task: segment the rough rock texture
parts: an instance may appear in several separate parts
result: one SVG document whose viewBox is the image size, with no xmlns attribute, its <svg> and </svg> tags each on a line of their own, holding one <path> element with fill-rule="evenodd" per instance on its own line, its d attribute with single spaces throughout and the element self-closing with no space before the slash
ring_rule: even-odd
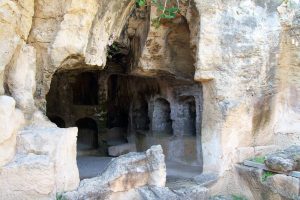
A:
<svg viewBox="0 0 300 200">
<path fill-rule="evenodd" d="M 39 129 L 36 128 L 32 129 L 27 129 L 23 130 L 19 133 L 17 141 L 18 151 L 19 154 L 28 154 L 32 153 L 38 155 L 47 155 L 52 163 L 53 162 L 55 171 L 53 175 L 55 178 L 56 187 L 56 191 L 60 192 L 63 191 L 67 191 L 75 189 L 79 183 L 79 175 L 76 163 L 76 144 L 77 128 L 73 128 L 61 129 L 55 127 L 51 128 L 47 128 Z"/>
<path fill-rule="evenodd" d="M 266 160 L 265 163 L 268 168 L 278 171 L 288 172 L 289 171 L 299 171 L 300 169 L 300 146 L 297 146 L 295 145 L 283 150 L 266 156 Z"/>
<path fill-rule="evenodd" d="M 60 129 L 53 127 L 35 128 L 27 128 L 17 133 L 17 153 L 12 162 L 4 166 L 0 171 L 0 195 L 1 199 L 53 199 L 57 192 L 68 191 L 77 188 L 79 181 L 79 175 L 76 163 L 76 144 L 77 128 Z"/>
<path fill-rule="evenodd" d="M 1 30 L 0 35 L 0 47 L 1 45 L 0 54 L 0 95 L 4 93 L 3 83 L 4 77 L 4 71 L 6 66 L 10 61 L 17 47 L 22 41 L 26 41 L 32 24 L 32 18 L 34 11 L 34 0 L 27 0 L 29 1 L 22 0 L 18 1 L 4 0 L 0 2 L 0 26 Z"/>
<path fill-rule="evenodd" d="M 70 175 L 76 170 L 76 164 L 60 165 L 57 161 L 57 152 L 69 150 L 72 160 L 77 151 L 70 144 L 75 141 L 75 130 L 71 131 L 73 135 L 66 149 L 59 149 L 51 135 L 46 133 L 52 147 L 47 142 L 35 144 L 35 139 L 31 138 L 25 148 L 18 147 L 25 155 L 24 162 L 18 162 L 18 156 L 11 162 L 15 154 L 17 131 L 24 114 L 28 126 L 34 134 L 49 123 L 42 112 L 46 109 L 46 95 L 49 90 L 51 80 L 55 71 L 79 68 L 90 69 L 104 69 L 106 65 L 107 46 L 118 40 L 124 28 L 128 26 L 129 42 L 135 62 L 123 70 L 136 75 L 174 77 L 190 81 L 194 79 L 202 84 L 203 92 L 202 123 L 198 122 L 197 127 L 202 133 L 194 140 L 197 152 L 201 152 L 204 172 L 212 171 L 220 175 L 219 181 L 211 189 L 211 193 L 222 191 L 227 194 L 241 185 L 241 180 L 234 176 L 233 164 L 241 160 L 241 149 L 250 147 L 249 154 L 253 155 L 252 150 L 259 146 L 275 145 L 281 147 L 300 143 L 300 80 L 299 12 L 300 8 L 299 1 L 291 0 L 287 3 L 280 0 L 245 0 L 241 1 L 229 0 L 195 0 L 185 6 L 180 16 L 169 22 L 164 22 L 158 30 L 150 26 L 151 21 L 155 16 L 156 9 L 148 6 L 144 16 L 127 23 L 135 4 L 135 0 L 68 0 L 62 1 L 40 0 L 1 0 L 0 8 L 0 95 L 8 95 L 15 98 L 0 96 L 0 171 L 4 170 L 10 174 L 0 181 L 7 180 L 15 173 L 11 167 L 16 165 L 20 168 L 34 162 L 27 161 L 28 152 L 32 150 L 38 155 L 37 147 L 49 153 L 48 157 L 54 168 L 58 167 L 62 171 L 72 168 Z M 7 199 L 17 199 L 17 183 L 4 186 L 12 188 L 0 192 Z M 40 170 L 52 170 L 47 158 Z M 25 171 L 20 171 L 19 177 L 28 176 Z M 281 198 L 279 194 L 272 194 L 274 199 Z M 59 188 L 66 189 L 63 183 L 59 183 Z M 249 177 L 251 184 L 258 184 Z M 27 199 L 26 191 L 21 191 Z M 265 199 L 259 195 L 255 199 Z M 40 135 L 36 137 L 46 141 Z M 28 181 L 26 187 L 34 181 Z M 40 193 L 46 196 L 47 191 Z M 180 114 L 179 111 L 170 115 Z M 59 182 L 56 176 L 54 180 Z"/>
<path fill-rule="evenodd" d="M 32 114 L 35 109 L 34 100 L 33 96 L 36 88 L 36 82 L 35 78 L 36 72 L 36 52 L 34 47 L 27 45 L 23 42 L 18 48 L 11 61 L 8 67 L 6 81 L 7 86 L 9 91 L 12 96 L 16 101 L 17 107 L 21 109 L 24 113 L 28 114 Z"/>
<path fill-rule="evenodd" d="M 261 200 L 261 199 L 268 200 L 284 200 L 289 199 L 294 200 L 298 200 L 299 196 L 299 180 L 296 178 L 282 174 L 275 174 L 266 178 L 266 180 L 262 179 L 264 173 L 263 170 L 258 169 L 244 166 L 240 165 L 237 165 L 236 168 L 239 175 L 243 184 L 241 186 L 243 194 L 247 194 L 248 199 Z"/>
<path fill-rule="evenodd" d="M 148 150 L 144 153 L 130 153 L 119 157 L 112 160 L 109 164 L 106 170 L 100 175 L 94 178 L 84 180 L 80 182 L 80 185 L 76 191 L 70 192 L 63 195 L 66 199 L 87 199 L 85 198 L 95 199 L 99 198 L 106 199 L 103 197 L 111 195 L 110 193 L 117 192 L 121 192 L 136 188 L 147 185 L 153 186 L 164 187 L 166 180 L 166 168 L 163 155 L 161 146 L 153 146 Z"/>
<path fill-rule="evenodd" d="M 55 168 L 53 162 L 51 162 L 48 156 L 44 155 L 38 155 L 30 154 L 26 156 L 22 156 L 18 158 L 13 162 L 3 167 L 0 172 L 0 199 L 8 199 L 12 200 L 17 199 L 25 199 L 23 200 L 38 199 L 49 200 L 54 198 L 53 188 L 55 188 Z"/>
<path fill-rule="evenodd" d="M 97 177 L 81 181 L 80 185 L 76 191 L 68 192 L 62 195 L 63 198 L 70 200 L 78 199 L 79 200 L 105 199 L 118 200 L 130 199 L 143 200 L 165 200 L 170 199 L 179 200 L 183 199 L 192 200 L 201 200 L 207 199 L 208 190 L 202 186 L 184 187 L 172 190 L 163 186 L 165 186 L 166 176 L 166 168 L 161 146 L 153 146 L 144 153 L 130 153 L 114 159 L 109 163 L 106 170 Z"/>
<path fill-rule="evenodd" d="M 6 164 L 10 161 L 11 161 L 15 154 L 16 150 L 16 141 L 18 128 L 24 123 L 24 117 L 21 111 L 17 109 L 15 109 L 15 102 L 13 98 L 6 96 L 0 96 L 0 150 L 0 167 Z"/>
</svg>

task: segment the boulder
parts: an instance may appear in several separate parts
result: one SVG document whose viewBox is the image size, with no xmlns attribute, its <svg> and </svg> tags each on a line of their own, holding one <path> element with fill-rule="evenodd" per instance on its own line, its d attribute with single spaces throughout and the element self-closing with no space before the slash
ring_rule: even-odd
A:
<svg viewBox="0 0 300 200">
<path fill-rule="evenodd" d="M 137 188 L 144 186 L 151 186 L 164 187 L 166 180 L 166 166 L 164 161 L 164 157 L 161 146 L 152 146 L 150 149 L 143 153 L 138 153 L 132 152 L 114 159 L 110 162 L 107 168 L 103 173 L 96 177 L 90 179 L 86 179 L 80 182 L 80 185 L 76 191 L 68 192 L 62 195 L 64 198 L 69 200 L 78 199 L 105 199 L 106 197 L 111 195 L 111 193 L 122 192 Z"/>
<path fill-rule="evenodd" d="M 46 155 L 49 157 L 50 161 L 54 163 L 55 167 L 55 173 L 56 189 L 58 192 L 67 191 L 73 190 L 78 187 L 79 181 L 79 174 L 76 162 L 76 144 L 77 128 L 68 128 L 64 129 L 53 127 L 46 127 L 42 128 L 30 128 L 20 131 L 17 140 L 18 153 L 22 155 L 26 155 L 32 153 L 39 155 Z"/>
<path fill-rule="evenodd" d="M 278 193 L 285 197 L 289 199 L 299 199 L 296 197 L 299 197 L 300 182 L 298 178 L 293 177 L 282 174 L 277 174 L 268 178 L 266 184 L 270 187 L 273 192 Z"/>
<path fill-rule="evenodd" d="M 294 171 L 300 170 L 300 146 L 294 145 L 286 149 L 266 156 L 266 160 L 265 163 L 267 167 L 273 170 L 285 172 Z"/>
<path fill-rule="evenodd" d="M 108 150 L 108 154 L 111 156 L 118 156 L 131 152 L 136 152 L 136 145 L 132 143 L 125 143 L 127 144 L 123 144 L 109 147 Z"/>
</svg>

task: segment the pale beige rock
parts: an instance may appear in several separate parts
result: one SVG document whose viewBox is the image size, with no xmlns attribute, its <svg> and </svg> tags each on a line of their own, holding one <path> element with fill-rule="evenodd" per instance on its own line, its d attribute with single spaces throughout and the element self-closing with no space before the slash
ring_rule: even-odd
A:
<svg viewBox="0 0 300 200">
<path fill-rule="evenodd" d="M 55 179 L 56 188 L 57 192 L 73 190 L 78 186 L 79 182 L 79 174 L 76 162 L 76 144 L 77 128 L 68 128 L 64 129 L 56 128 L 50 128 L 48 127 L 42 128 L 34 127 L 36 128 L 22 130 L 19 134 L 17 140 L 18 154 L 26 154 L 33 153 L 39 155 L 45 155 L 49 156 L 50 161 L 54 163 L 55 169 L 54 173 Z"/>
<path fill-rule="evenodd" d="M 266 184 L 271 188 L 271 190 L 282 195 L 282 196 L 293 199 L 297 199 L 297 198 L 299 195 L 299 187 L 300 183 L 298 178 L 293 177 L 284 175 L 285 174 L 276 174 L 276 175 L 269 177 Z"/>
<path fill-rule="evenodd" d="M 75 55 L 79 55 L 84 56 L 85 51 L 88 41 L 90 29 L 92 25 L 93 21 L 98 9 L 98 4 L 96 0 L 71 0 L 67 5 L 65 9 L 66 11 L 62 22 L 61 23 L 55 39 L 51 48 L 51 59 L 54 67 L 58 67 L 67 57 Z"/>
<path fill-rule="evenodd" d="M 20 110 L 15 109 L 15 102 L 13 98 L 6 96 L 0 96 L 0 122 L 1 120 L 0 127 L 0 167 L 6 164 L 10 161 L 11 161 L 15 154 L 16 148 L 16 137 L 18 128 L 24 123 L 24 119 L 23 115 Z"/>
<path fill-rule="evenodd" d="M 96 177 L 89 179 L 85 179 L 79 183 L 80 185 L 77 190 L 70 192 L 65 193 L 63 197 L 67 199 L 104 199 L 109 196 L 113 193 L 118 192 L 122 192 L 137 188 L 148 185 L 153 186 L 164 187 L 166 180 L 166 168 L 163 155 L 161 145 L 153 146 L 144 153 L 135 153 L 133 152 L 119 157 L 112 160 L 108 165 L 105 171 L 100 175 Z"/>
<path fill-rule="evenodd" d="M 21 39 L 26 40 L 30 31 L 32 23 L 32 18 L 34 11 L 34 0 L 26 0 L 16 1 L 8 0 L 4 0 L 0 2 L 0 14 L 1 12 L 0 19 L 0 47 L 1 45 L 0 52 L 0 95 L 4 93 L 3 85 L 4 71 L 5 67 L 9 62 L 13 55 L 17 46 Z"/>
<path fill-rule="evenodd" d="M 30 154 L 30 155 L 19 157 L 14 161 L 7 165 L 1 168 L 0 173 L 0 199 L 14 200 L 17 199 L 31 200 L 34 199 L 49 200 L 54 198 L 53 190 L 55 190 L 55 169 L 54 165 L 50 160 L 48 156 L 44 155 L 38 155 Z"/>
<path fill-rule="evenodd" d="M 17 107 L 21 109 L 24 113 L 28 114 L 32 114 L 35 109 L 34 100 L 33 96 L 36 88 L 36 82 L 35 78 L 36 72 L 36 52 L 33 46 L 26 45 L 23 41 L 21 46 L 20 46 L 12 59 L 7 71 L 7 83 L 9 91 L 16 101 Z"/>
<path fill-rule="evenodd" d="M 90 65 L 94 65 L 101 66 L 103 69 L 106 63 L 106 58 L 107 46 L 112 44 L 114 40 L 115 40 L 119 37 L 124 26 L 129 16 L 131 11 L 134 7 L 136 1 L 130 0 L 118 0 L 112 1 L 108 0 L 104 0 L 100 2 L 99 9 L 94 22 L 93 26 L 91 30 L 91 34 L 89 42 L 86 50 L 85 63 Z"/>
</svg>

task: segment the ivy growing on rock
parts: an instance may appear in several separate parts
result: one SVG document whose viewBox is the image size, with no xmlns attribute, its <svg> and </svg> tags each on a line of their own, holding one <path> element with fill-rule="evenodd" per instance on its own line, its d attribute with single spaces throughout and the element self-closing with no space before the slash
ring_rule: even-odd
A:
<svg viewBox="0 0 300 200">
<path fill-rule="evenodd" d="M 160 27 L 162 18 L 163 19 L 174 19 L 179 13 L 180 15 L 180 4 L 185 2 L 187 0 L 151 0 L 151 4 L 157 8 L 157 17 L 153 19 L 152 20 L 152 26 L 156 27 L 156 28 Z M 136 0 L 136 4 L 138 7 L 142 7 L 147 6 L 147 0 Z"/>
</svg>

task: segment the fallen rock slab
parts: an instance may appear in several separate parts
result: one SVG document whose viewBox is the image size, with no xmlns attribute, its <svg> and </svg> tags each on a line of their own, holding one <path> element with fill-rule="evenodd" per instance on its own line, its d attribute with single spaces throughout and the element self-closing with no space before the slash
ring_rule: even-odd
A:
<svg viewBox="0 0 300 200">
<path fill-rule="evenodd" d="M 77 190 L 63 194 L 63 198 L 69 200 L 80 199 L 84 200 L 89 199 L 105 199 L 113 193 L 126 191 L 144 186 L 151 186 L 164 187 L 166 180 L 166 166 L 164 160 L 164 155 L 162 149 L 160 145 L 156 146 L 153 146 L 148 150 L 144 153 L 138 153 L 132 152 L 114 159 L 111 161 L 106 169 L 103 173 L 96 177 L 89 179 L 82 180 Z"/>
</svg>

